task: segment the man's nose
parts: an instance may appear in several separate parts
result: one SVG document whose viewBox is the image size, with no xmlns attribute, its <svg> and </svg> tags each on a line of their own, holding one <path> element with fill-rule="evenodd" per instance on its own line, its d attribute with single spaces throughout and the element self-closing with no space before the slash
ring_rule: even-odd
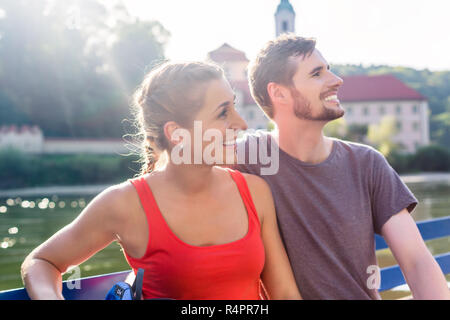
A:
<svg viewBox="0 0 450 320">
<path fill-rule="evenodd" d="M 343 79 L 338 76 L 332 72 L 331 71 L 332 77 L 332 85 L 336 87 L 340 87 L 343 83 Z"/>
</svg>

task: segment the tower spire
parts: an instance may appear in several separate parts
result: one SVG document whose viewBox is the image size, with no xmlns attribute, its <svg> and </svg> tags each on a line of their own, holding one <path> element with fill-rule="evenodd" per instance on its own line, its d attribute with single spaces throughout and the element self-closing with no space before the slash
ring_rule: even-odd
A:
<svg viewBox="0 0 450 320">
<path fill-rule="evenodd" d="M 278 6 L 275 15 L 276 37 L 283 33 L 291 33 L 289 32 L 295 33 L 295 12 L 292 6 L 288 0 L 281 0 Z"/>
</svg>

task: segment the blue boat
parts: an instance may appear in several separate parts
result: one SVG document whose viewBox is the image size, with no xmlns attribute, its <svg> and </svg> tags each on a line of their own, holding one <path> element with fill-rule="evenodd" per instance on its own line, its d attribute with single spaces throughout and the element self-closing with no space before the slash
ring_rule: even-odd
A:
<svg viewBox="0 0 450 320">
<path fill-rule="evenodd" d="M 73 288 L 73 280 L 63 282 L 63 295 L 66 300 L 104 300 L 107 293 L 115 283 L 125 280 L 132 270 L 94 276 L 80 279 L 80 284 L 79 288 Z M 450 235 L 450 216 L 418 222 L 417 225 L 422 236 L 425 241 L 446 237 Z M 379 291 L 382 292 L 406 284 L 405 280 L 399 266 L 397 265 L 381 269 L 381 283 Z M 24 288 L 10 290 L 0 291 L 0 300 L 30 300 L 29 296 Z M 437 255 L 434 257 L 445 275 L 450 274 L 450 251 L 443 254 Z M 381 236 L 375 235 L 376 250 L 380 250 L 388 248 L 387 244 Z"/>
</svg>

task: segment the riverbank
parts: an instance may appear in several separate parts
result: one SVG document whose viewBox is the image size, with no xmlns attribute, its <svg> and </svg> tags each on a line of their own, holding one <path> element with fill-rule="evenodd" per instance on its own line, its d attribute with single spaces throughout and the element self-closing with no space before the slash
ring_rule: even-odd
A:
<svg viewBox="0 0 450 320">
<path fill-rule="evenodd" d="M 98 194 L 110 186 L 111 185 L 86 185 L 82 186 L 59 186 L 39 187 L 18 189 L 0 190 L 0 198 L 15 197 L 34 197 L 50 196 L 55 195 L 62 196 L 81 195 L 90 196 Z"/>
<path fill-rule="evenodd" d="M 15 189 L 0 190 L 0 198 L 15 197 L 33 197 L 59 195 L 59 196 L 76 195 L 81 195 L 92 196 L 98 194 L 110 186 L 111 185 L 80 185 L 76 186 L 59 186 L 39 187 Z M 428 183 L 439 183 L 450 184 L 450 173 L 419 173 L 421 174 L 400 175 L 401 179 L 407 184 Z"/>
<path fill-rule="evenodd" d="M 422 183 L 445 183 L 450 184 L 450 173 L 446 172 L 432 172 L 428 173 L 423 173 L 406 175 L 402 175 L 400 176 L 403 181 L 407 184 Z"/>
</svg>

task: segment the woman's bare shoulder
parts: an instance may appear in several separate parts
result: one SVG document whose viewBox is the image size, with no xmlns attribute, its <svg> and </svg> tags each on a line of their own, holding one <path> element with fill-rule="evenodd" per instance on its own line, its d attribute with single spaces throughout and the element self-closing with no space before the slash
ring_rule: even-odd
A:
<svg viewBox="0 0 450 320">
<path fill-rule="evenodd" d="M 138 195 L 132 183 L 127 180 L 118 184 L 112 185 L 107 188 L 100 193 L 92 200 L 90 204 L 103 209 L 102 211 L 110 218 L 120 224 L 124 222 L 129 216 L 131 212 L 135 212 L 135 210 L 139 209 L 140 204 Z"/>
<path fill-rule="evenodd" d="M 242 174 L 246 180 L 251 193 L 253 189 L 255 191 L 254 192 L 261 196 L 262 195 L 266 195 L 269 193 L 271 193 L 270 188 L 267 182 L 262 178 L 256 175 L 246 173 L 242 173 Z"/>
</svg>

